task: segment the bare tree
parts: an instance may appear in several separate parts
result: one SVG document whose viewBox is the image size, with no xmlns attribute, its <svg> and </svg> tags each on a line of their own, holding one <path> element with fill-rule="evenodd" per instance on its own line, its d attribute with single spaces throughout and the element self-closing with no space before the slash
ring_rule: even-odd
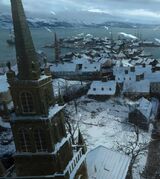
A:
<svg viewBox="0 0 160 179">
<path fill-rule="evenodd" d="M 65 110 L 64 113 L 65 120 L 66 124 L 67 131 L 70 133 L 73 145 L 74 143 L 75 145 L 75 134 L 79 127 L 79 122 L 81 118 L 80 114 L 79 117 L 77 114 L 77 120 L 73 119 L 72 119 L 71 115 L 72 117 L 72 112 L 70 111 Z"/>
<path fill-rule="evenodd" d="M 134 165 L 138 159 L 139 156 L 145 154 L 147 151 L 148 146 L 148 142 L 141 142 L 140 139 L 140 132 L 139 128 L 135 125 L 132 125 L 132 128 L 133 132 L 132 130 L 133 135 L 131 140 L 130 140 L 125 144 L 120 144 L 120 143 L 116 141 L 117 149 L 119 151 L 121 151 L 127 155 L 128 155 L 132 158 L 131 159 L 130 165 L 128 171 L 127 179 L 133 179 L 133 171 Z"/>
</svg>

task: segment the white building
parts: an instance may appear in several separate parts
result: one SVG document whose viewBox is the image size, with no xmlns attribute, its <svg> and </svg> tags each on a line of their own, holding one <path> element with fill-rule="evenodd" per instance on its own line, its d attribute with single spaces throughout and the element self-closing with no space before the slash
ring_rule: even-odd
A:
<svg viewBox="0 0 160 179">
<path fill-rule="evenodd" d="M 116 93 L 116 81 L 105 81 L 107 82 L 99 81 L 93 81 L 87 94 L 89 96 L 95 97 L 102 96 L 114 96 Z"/>
<path fill-rule="evenodd" d="M 150 93 L 150 84 L 149 80 L 140 80 L 142 81 L 128 82 L 124 82 L 123 87 L 123 94 L 127 96 L 133 97 L 134 96 L 148 96 Z"/>
</svg>

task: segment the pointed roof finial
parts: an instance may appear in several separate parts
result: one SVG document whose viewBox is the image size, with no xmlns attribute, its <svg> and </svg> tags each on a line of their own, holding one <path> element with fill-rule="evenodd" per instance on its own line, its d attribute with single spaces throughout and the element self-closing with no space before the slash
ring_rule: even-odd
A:
<svg viewBox="0 0 160 179">
<path fill-rule="evenodd" d="M 9 60 L 6 64 L 6 67 L 7 65 L 9 72 L 11 69 L 11 64 Z"/>
<path fill-rule="evenodd" d="M 12 13 L 13 22 L 15 37 L 15 41 L 16 53 L 18 69 L 18 78 L 22 80 L 35 80 L 39 79 L 40 75 L 40 69 L 38 59 L 33 43 L 31 35 L 27 22 L 24 11 L 23 6 L 21 0 L 9 0 L 11 1 Z"/>
</svg>

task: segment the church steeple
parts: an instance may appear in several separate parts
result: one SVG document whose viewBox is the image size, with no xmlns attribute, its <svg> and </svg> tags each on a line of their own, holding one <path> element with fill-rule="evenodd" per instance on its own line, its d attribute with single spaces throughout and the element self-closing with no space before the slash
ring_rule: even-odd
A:
<svg viewBox="0 0 160 179">
<path fill-rule="evenodd" d="M 9 83 L 16 114 L 25 116 L 28 115 L 43 115 L 48 116 L 50 106 L 54 104 L 54 98 L 52 84 L 52 79 L 50 74 L 48 73 L 44 75 L 41 74 L 38 59 L 33 43 L 30 30 L 29 29 L 21 0 L 11 0 L 11 6 L 12 12 L 13 22 L 15 37 L 15 41 L 17 61 L 18 69 L 18 76 L 12 70 L 9 64 L 9 70 L 7 74 L 8 80 Z"/>
<path fill-rule="evenodd" d="M 32 80 L 39 79 L 40 75 L 40 69 L 38 60 L 35 49 L 33 43 L 31 35 L 26 19 L 24 11 L 21 0 L 11 0 L 12 11 L 12 15 L 14 28 L 15 35 L 16 53 L 18 69 L 18 78 L 22 80 Z"/>
<path fill-rule="evenodd" d="M 40 74 L 40 71 L 30 32 L 27 24 L 21 0 L 11 0 L 13 18 L 13 22 L 16 39 L 16 46 L 18 69 L 19 73 L 17 77 L 16 74 L 11 68 L 10 62 L 8 65 L 9 70 L 7 76 L 14 105 L 15 113 L 11 118 L 11 127 L 16 149 L 16 153 L 14 154 L 15 166 L 14 176 L 18 179 L 24 178 L 33 179 L 33 178 L 38 179 L 43 178 L 62 179 L 79 178 L 73 176 L 88 176 L 85 169 L 85 155 L 80 147 L 78 151 L 73 151 L 70 135 L 66 132 L 63 111 L 64 105 L 62 104 L 62 100 L 60 100 L 61 105 L 54 105 L 55 101 L 53 91 L 52 78 L 46 66 L 45 74 Z"/>
</svg>

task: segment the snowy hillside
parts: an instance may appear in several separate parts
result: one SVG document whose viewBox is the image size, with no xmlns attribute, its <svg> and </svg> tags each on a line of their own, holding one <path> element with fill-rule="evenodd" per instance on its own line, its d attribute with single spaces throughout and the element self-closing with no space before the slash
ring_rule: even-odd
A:
<svg viewBox="0 0 160 179">
<path fill-rule="evenodd" d="M 105 27 L 103 26 L 112 27 L 133 28 L 138 27 L 150 27 L 151 25 L 140 24 L 127 22 L 123 21 L 124 20 L 120 21 L 120 19 L 115 18 L 111 17 L 113 18 L 107 16 L 107 18 L 103 17 L 103 20 L 96 20 L 96 17 L 93 16 L 95 15 L 89 14 L 90 16 L 85 18 L 81 20 L 77 20 L 76 18 L 69 18 L 68 16 L 60 17 L 62 16 L 56 17 L 51 17 L 45 18 L 47 17 L 42 18 L 32 17 L 28 17 L 27 20 L 30 27 L 38 28 L 43 27 L 51 27 L 49 28 L 58 27 L 75 27 L 79 26 L 86 27 Z M 7 29 L 12 27 L 12 19 L 11 15 L 7 14 L 0 14 L 0 21 L 1 27 L 6 28 L 8 28 Z M 91 20 L 89 19 L 94 18 Z"/>
</svg>

